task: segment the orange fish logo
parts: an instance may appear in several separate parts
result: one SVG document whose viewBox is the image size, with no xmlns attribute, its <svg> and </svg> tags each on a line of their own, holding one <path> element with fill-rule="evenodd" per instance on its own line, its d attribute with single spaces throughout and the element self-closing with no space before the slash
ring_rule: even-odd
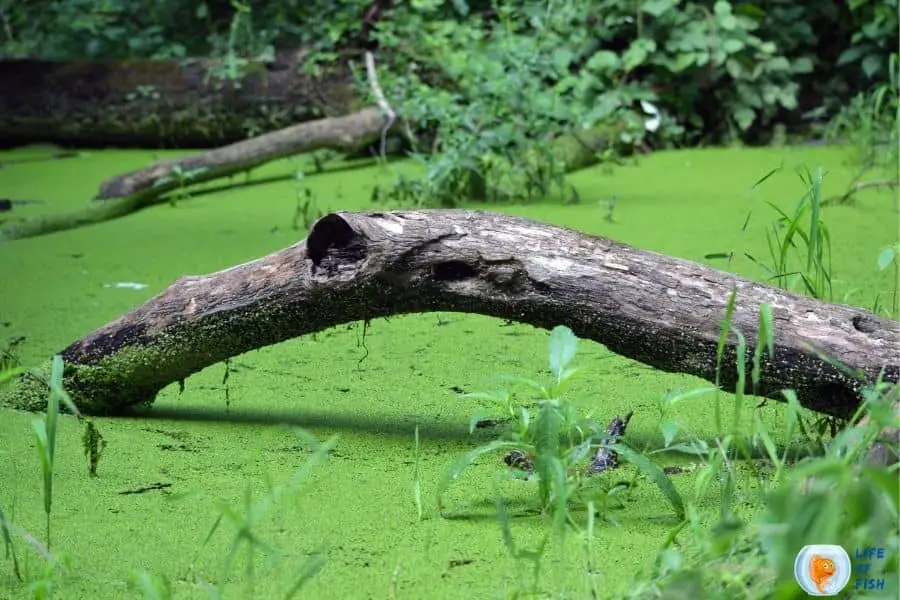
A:
<svg viewBox="0 0 900 600">
<path fill-rule="evenodd" d="M 827 586 L 834 575 L 836 570 L 834 562 L 832 559 L 821 556 L 817 554 L 813 554 L 809 560 L 809 575 L 819 592 L 825 594 Z"/>
<path fill-rule="evenodd" d="M 850 558 L 845 549 L 838 545 L 825 544 L 805 545 L 798 553 L 794 561 L 794 577 L 800 587 L 810 596 L 837 596 L 847 585 L 851 576 L 852 567 Z"/>
</svg>

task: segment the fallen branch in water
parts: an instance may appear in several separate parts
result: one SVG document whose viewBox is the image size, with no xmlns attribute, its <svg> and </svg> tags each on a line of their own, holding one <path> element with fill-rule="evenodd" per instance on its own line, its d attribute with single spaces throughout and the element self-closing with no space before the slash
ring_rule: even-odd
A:
<svg viewBox="0 0 900 600">
<path fill-rule="evenodd" d="M 378 140 L 385 126 L 385 118 L 378 109 L 367 109 L 357 113 L 342 117 L 324 119 L 303 123 L 193 156 L 157 162 L 145 168 L 118 176 L 103 183 L 96 199 L 83 209 L 75 212 L 31 217 L 4 223 L 0 231 L 0 241 L 26 238 L 65 230 L 118 218 L 150 206 L 168 202 L 167 194 L 186 187 L 245 172 L 277 159 L 322 149 L 330 149 L 348 153 L 357 151 Z"/>
<path fill-rule="evenodd" d="M 156 297 L 62 350 L 66 364 L 65 383 L 77 405 L 86 412 L 114 412 L 139 403 L 151 402 L 162 388 L 236 355 L 344 323 L 402 314 L 438 311 L 476 313 L 523 322 L 547 329 L 564 323 L 579 337 L 600 342 L 616 353 L 668 372 L 688 373 L 715 382 L 720 325 L 731 292 L 737 292 L 732 324 L 747 338 L 747 373 L 755 345 L 760 305 L 770 303 L 774 318 L 775 356 L 762 355 L 760 385 L 755 391 L 748 380 L 746 392 L 783 401 L 782 389 L 793 388 L 805 408 L 845 418 L 858 409 L 862 385 L 880 375 L 894 383 L 900 376 L 900 342 L 898 323 L 854 307 L 830 304 L 780 290 L 699 264 L 629 247 L 614 241 L 512 216 L 477 211 L 436 210 L 329 214 L 315 222 L 307 239 L 263 258 L 210 275 L 182 277 Z M 40 374 L 29 373 L 19 377 L 16 388 L 0 401 L 7 406 L 39 410 L 46 400 L 46 382 Z M 725 389 L 735 389 L 737 336 L 732 333 L 727 340 L 721 383 Z M 856 377 L 834 366 L 832 360 L 844 365 Z"/>
<path fill-rule="evenodd" d="M 894 179 L 886 179 L 882 180 L 878 180 L 859 182 L 850 185 L 845 193 L 831 197 L 823 201 L 823 206 L 834 204 L 846 204 L 852 202 L 855 195 L 863 190 L 884 188 L 895 189 L 900 187 L 900 180 Z"/>
</svg>

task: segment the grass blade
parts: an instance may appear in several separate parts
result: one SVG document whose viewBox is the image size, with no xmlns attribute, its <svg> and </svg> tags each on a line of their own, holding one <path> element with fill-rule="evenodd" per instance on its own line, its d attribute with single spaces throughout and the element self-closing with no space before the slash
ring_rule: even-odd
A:
<svg viewBox="0 0 900 600">
<path fill-rule="evenodd" d="M 480 456 L 504 449 L 517 449 L 520 445 L 513 442 L 499 440 L 495 440 L 487 444 L 478 447 L 470 451 L 458 460 L 446 470 L 439 481 L 436 492 L 438 508 L 440 512 L 443 512 L 443 495 L 453 482 L 456 481 L 463 471 L 474 463 Z"/>
<path fill-rule="evenodd" d="M 413 497 L 417 512 L 418 520 L 422 521 L 423 512 L 423 508 L 421 488 L 421 483 L 419 470 L 420 454 L 420 439 L 418 426 L 416 426 L 414 436 L 415 445 L 414 450 L 413 481 Z"/>
<path fill-rule="evenodd" d="M 316 552 L 305 561 L 301 567 L 299 577 L 287 592 L 284 597 L 285 600 L 292 600 L 303 588 L 325 565 L 325 558 L 323 552 Z"/>
<path fill-rule="evenodd" d="M 12 560 L 13 570 L 14 575 L 18 581 L 22 582 L 23 579 L 13 543 L 9 525 L 4 512 L 0 508 L 0 536 L 2 536 L 6 557 Z"/>
<path fill-rule="evenodd" d="M 628 462 L 634 465 L 645 475 L 657 485 L 674 510 L 679 520 L 683 520 L 685 516 L 685 507 L 682 497 L 668 476 L 664 473 L 662 469 L 645 456 L 622 444 L 615 444 L 608 447 L 616 452 Z"/>
</svg>

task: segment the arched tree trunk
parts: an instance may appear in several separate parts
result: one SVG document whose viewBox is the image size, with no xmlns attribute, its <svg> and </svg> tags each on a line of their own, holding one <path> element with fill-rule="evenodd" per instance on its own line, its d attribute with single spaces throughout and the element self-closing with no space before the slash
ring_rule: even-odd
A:
<svg viewBox="0 0 900 600">
<path fill-rule="evenodd" d="M 78 406 L 86 412 L 115 412 L 137 403 L 151 402 L 164 386 L 182 380 L 210 365 L 251 350 L 344 323 L 406 313 L 453 311 L 502 317 L 546 328 L 565 323 L 580 337 L 600 342 L 616 353 L 666 371 L 686 373 L 715 381 L 717 341 L 730 293 L 737 292 L 732 325 L 747 337 L 749 373 L 761 303 L 771 304 L 775 323 L 775 353 L 763 356 L 759 394 L 782 400 L 781 389 L 793 388 L 805 408 L 845 418 L 858 409 L 860 387 L 879 376 L 896 383 L 900 374 L 900 342 L 898 323 L 850 306 L 828 304 L 773 288 L 687 261 L 641 250 L 610 240 L 512 216 L 468 210 L 331 213 L 316 222 L 306 240 L 260 259 L 209 275 L 182 277 L 155 298 L 64 349 L 66 384 Z M 0 403 L 30 410 L 44 407 L 47 381 L 39 374 L 26 374 Z M 729 390 L 736 384 L 736 335 L 728 337 L 721 382 Z"/>
</svg>

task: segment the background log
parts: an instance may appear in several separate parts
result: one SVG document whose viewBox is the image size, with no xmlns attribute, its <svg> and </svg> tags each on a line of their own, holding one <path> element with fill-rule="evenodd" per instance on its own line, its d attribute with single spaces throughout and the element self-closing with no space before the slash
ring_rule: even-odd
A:
<svg viewBox="0 0 900 600">
<path fill-rule="evenodd" d="M 368 109 L 343 117 L 321 119 L 286 128 L 203 153 L 181 158 L 156 162 L 145 168 L 117 176 L 103 183 L 96 198 L 84 208 L 73 212 L 29 217 L 2 223 L 0 230 L 0 241 L 8 241 L 52 233 L 122 217 L 152 205 L 168 202 L 167 195 L 175 190 L 245 172 L 271 161 L 288 156 L 327 148 L 339 151 L 350 152 L 378 139 L 387 124 L 387 119 L 376 109 Z"/>
<path fill-rule="evenodd" d="M 775 322 L 775 354 L 762 360 L 762 382 L 756 394 L 782 400 L 781 389 L 793 388 L 805 408 L 845 418 L 857 410 L 861 385 L 879 375 L 895 383 L 900 375 L 900 342 L 898 323 L 850 306 L 828 304 L 773 288 L 691 262 L 629 247 L 614 241 L 516 217 L 477 211 L 436 210 L 329 214 L 316 222 L 306 240 L 257 260 L 210 275 L 181 277 L 157 297 L 65 348 L 66 382 L 76 403 L 86 412 L 116 412 L 132 404 L 151 402 L 162 388 L 229 357 L 343 323 L 405 313 L 456 311 L 506 318 L 548 329 L 564 323 L 580 337 L 600 342 L 612 351 L 666 371 L 686 373 L 715 381 L 717 339 L 730 291 L 738 293 L 732 324 L 748 338 L 748 363 L 755 344 L 760 304 L 771 303 Z M 39 372 L 21 376 L 17 385 L 0 403 L 18 408 L 41 409 L 46 399 L 46 382 Z M 724 389 L 734 389 L 737 336 L 730 335 L 721 380 Z M 860 376 L 850 376 L 823 356 L 839 362 Z"/>
<path fill-rule="evenodd" d="M 219 146 L 306 121 L 352 113 L 363 106 L 349 67 L 349 55 L 337 64 L 324 67 L 318 77 L 300 72 L 308 54 L 303 50 L 279 51 L 273 63 L 248 63 L 237 86 L 215 75 L 222 66 L 222 60 L 203 58 L 180 60 L 113 60 L 57 62 L 42 60 L 0 60 L 0 147 L 13 147 L 38 141 L 85 148 L 110 145 L 141 148 L 178 147 L 203 148 Z"/>
</svg>

